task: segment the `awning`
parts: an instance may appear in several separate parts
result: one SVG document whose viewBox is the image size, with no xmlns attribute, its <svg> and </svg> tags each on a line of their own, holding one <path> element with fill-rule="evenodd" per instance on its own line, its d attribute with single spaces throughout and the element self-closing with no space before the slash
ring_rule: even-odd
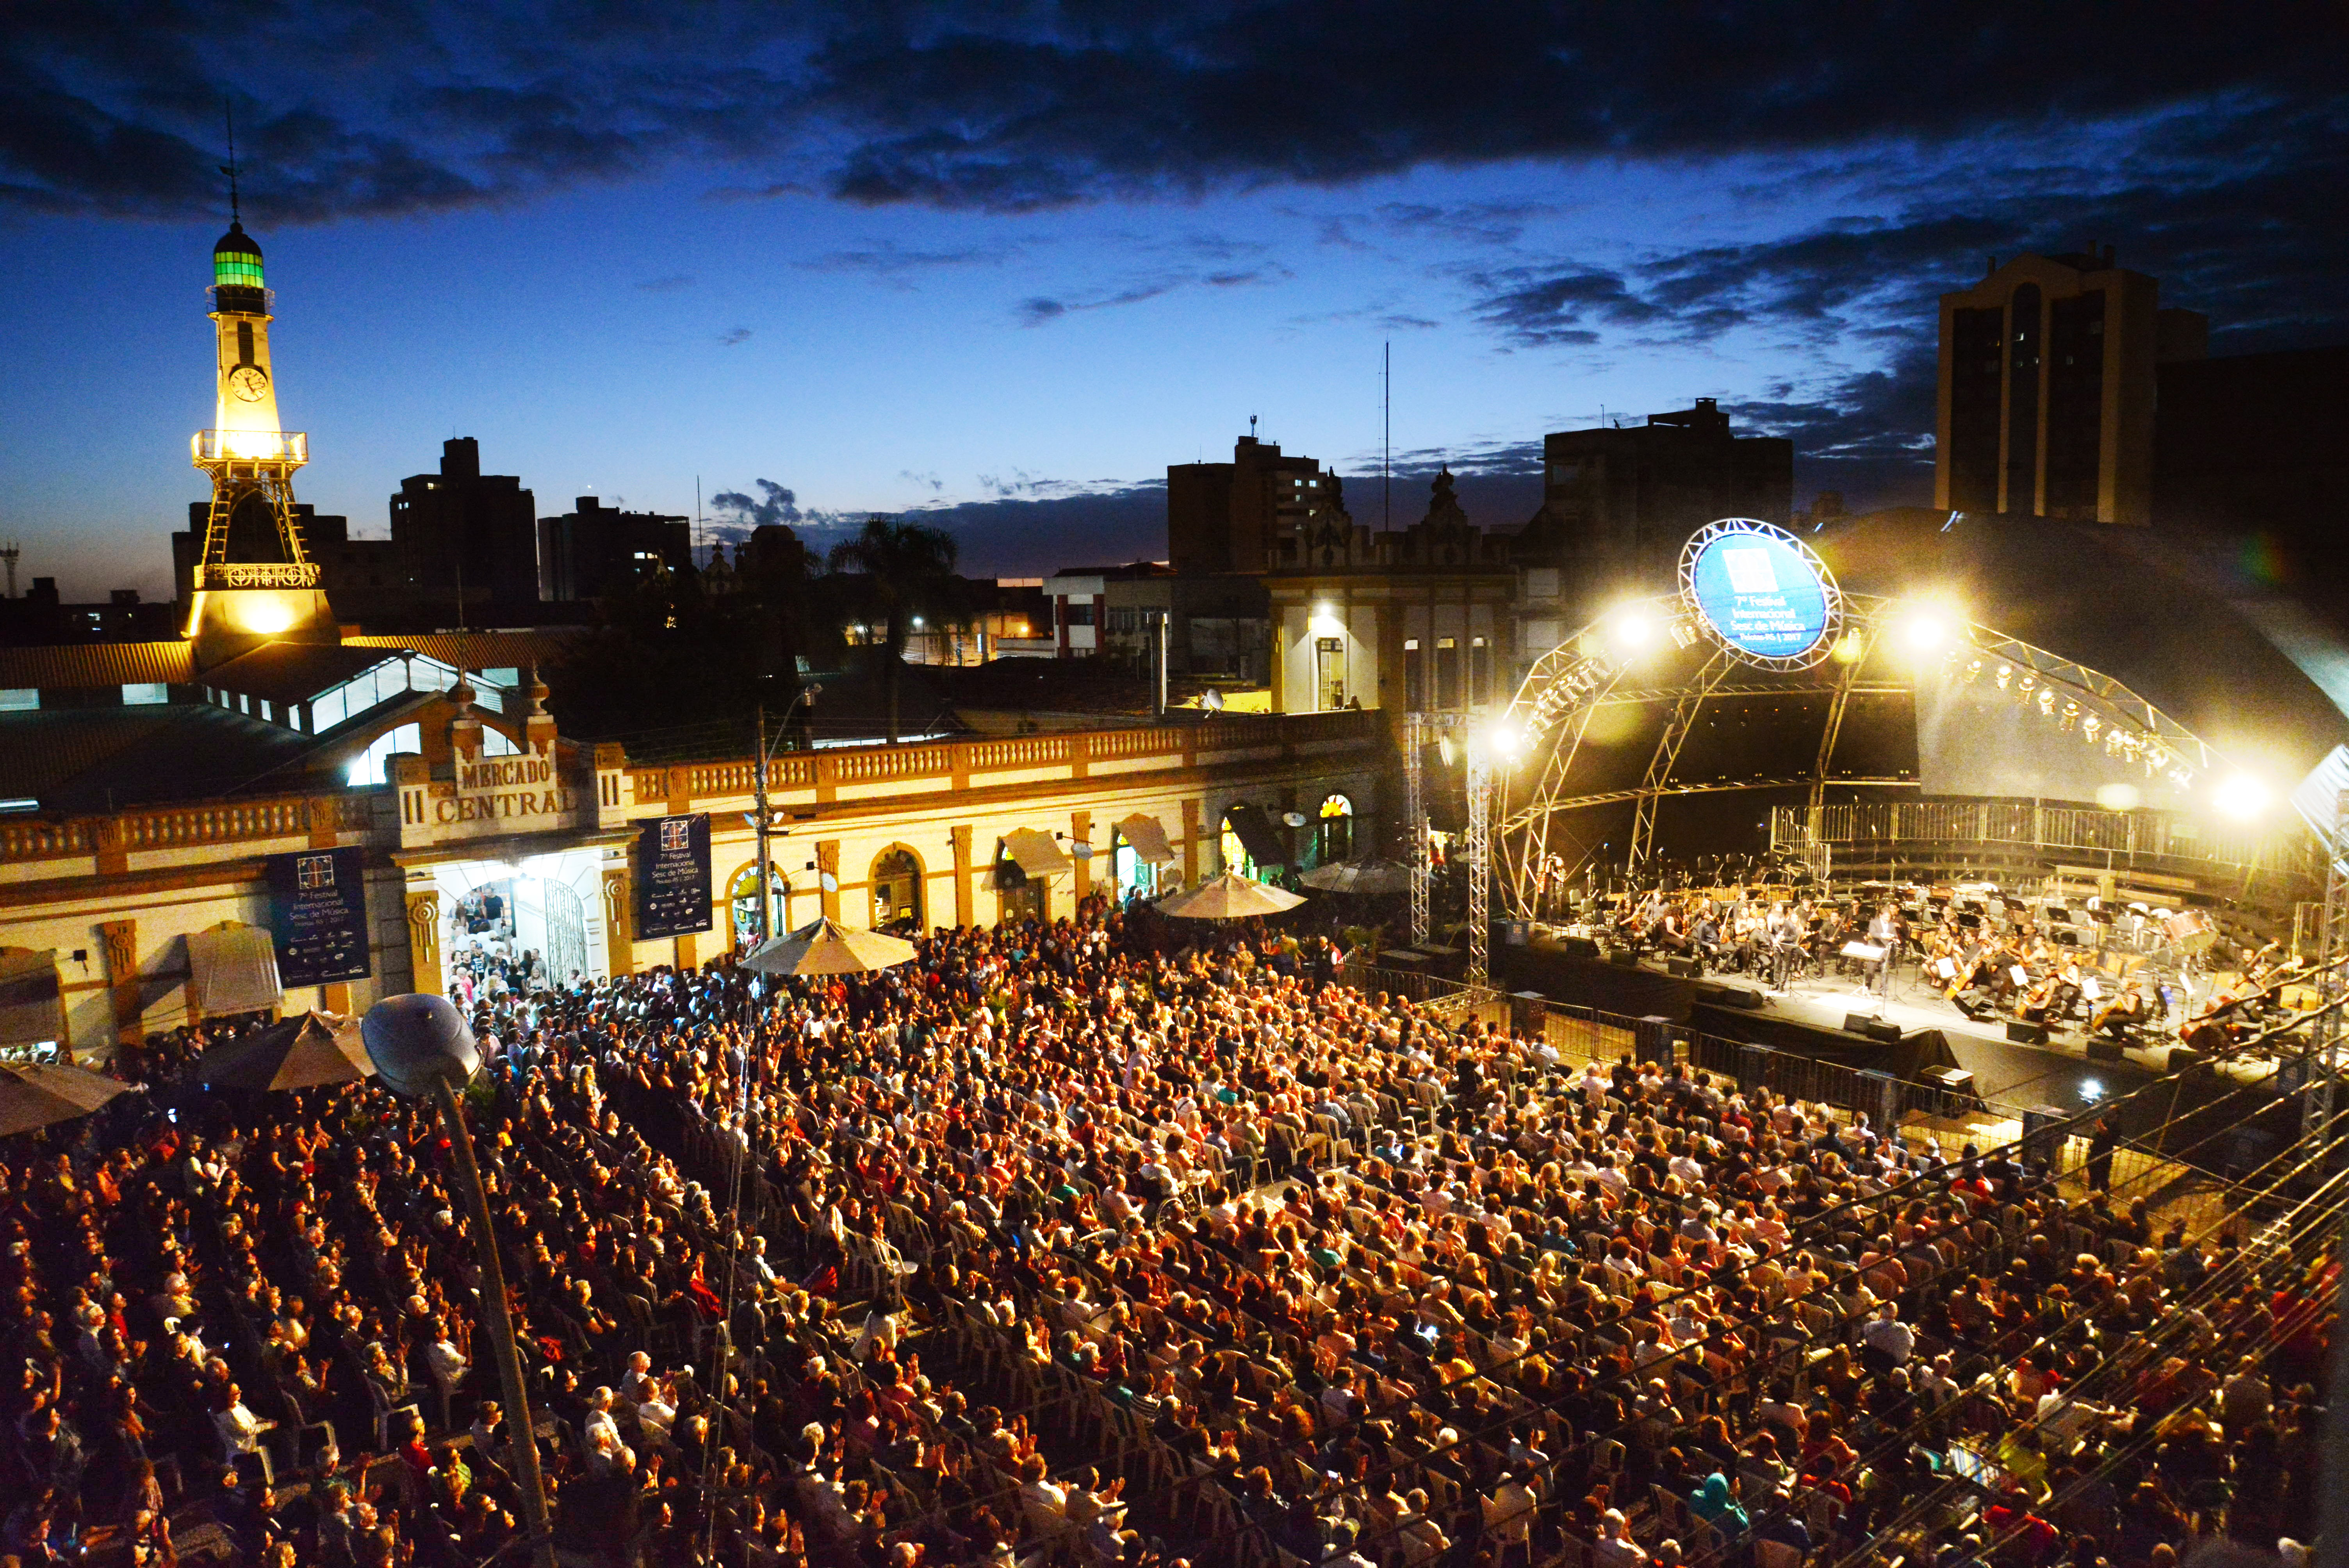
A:
<svg viewBox="0 0 2349 1568">
<path fill-rule="evenodd" d="M 1282 838 L 1267 820 L 1258 807 L 1243 802 L 1231 805 L 1226 811 L 1226 820 L 1238 837 L 1249 859 L 1259 866 L 1285 865 L 1291 857 Z"/>
<path fill-rule="evenodd" d="M 26 1046 L 65 1040 L 60 988 L 55 950 L 8 949 L 0 949 L 0 1046 Z"/>
<path fill-rule="evenodd" d="M 1177 858 L 1171 847 L 1164 829 L 1155 817 L 1137 811 L 1114 824 L 1114 830 L 1142 862 L 1155 865 L 1171 863 Z"/>
<path fill-rule="evenodd" d="M 1039 879 L 1071 870 L 1073 861 L 1050 833 L 1031 829 L 1016 829 L 1006 834 L 1003 841 L 1003 854 L 1017 863 L 1027 878 Z"/>
<path fill-rule="evenodd" d="M 283 996 L 271 933 L 266 928 L 230 924 L 187 935 L 194 1003 L 191 1010 L 201 1019 L 276 1008 Z"/>
</svg>

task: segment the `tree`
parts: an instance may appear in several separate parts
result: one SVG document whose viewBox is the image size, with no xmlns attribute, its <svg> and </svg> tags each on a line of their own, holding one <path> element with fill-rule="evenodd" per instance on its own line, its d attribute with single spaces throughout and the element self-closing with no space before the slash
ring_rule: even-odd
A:
<svg viewBox="0 0 2349 1568">
<path fill-rule="evenodd" d="M 833 547 L 827 560 L 832 572 L 847 574 L 867 624 L 881 627 L 882 639 L 873 646 L 881 666 L 886 695 L 888 740 L 894 744 L 900 738 L 899 700 L 903 655 L 915 618 L 940 627 L 967 625 L 971 616 L 961 581 L 954 574 L 958 552 L 956 540 L 945 531 L 913 522 L 876 516 L 868 519 L 861 532 Z"/>
</svg>

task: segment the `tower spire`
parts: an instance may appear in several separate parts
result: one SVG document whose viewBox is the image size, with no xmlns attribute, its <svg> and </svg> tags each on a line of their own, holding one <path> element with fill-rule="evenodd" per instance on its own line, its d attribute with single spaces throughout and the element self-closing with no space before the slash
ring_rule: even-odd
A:
<svg viewBox="0 0 2349 1568">
<path fill-rule="evenodd" d="M 239 170 L 234 144 L 233 98 L 224 98 L 223 105 L 229 161 L 219 170 L 229 178 L 231 189 L 233 227 L 241 227 L 241 216 L 238 176 Z"/>
</svg>

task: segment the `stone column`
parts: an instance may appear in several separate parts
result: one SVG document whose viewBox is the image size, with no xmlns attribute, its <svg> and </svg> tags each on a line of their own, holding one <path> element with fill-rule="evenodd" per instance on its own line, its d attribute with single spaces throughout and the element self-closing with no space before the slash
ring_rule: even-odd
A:
<svg viewBox="0 0 2349 1568">
<path fill-rule="evenodd" d="M 137 944 L 136 920 L 126 919 L 99 923 L 98 927 L 106 967 L 115 1037 L 119 1045 L 135 1047 L 143 1043 L 143 1010 Z M 60 1041 L 61 1055 L 69 1060 L 72 1055 L 68 1043 Z"/>
</svg>

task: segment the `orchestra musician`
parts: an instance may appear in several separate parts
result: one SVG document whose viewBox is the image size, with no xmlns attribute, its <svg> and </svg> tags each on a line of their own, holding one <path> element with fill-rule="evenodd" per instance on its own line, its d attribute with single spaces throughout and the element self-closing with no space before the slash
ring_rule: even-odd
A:
<svg viewBox="0 0 2349 1568">
<path fill-rule="evenodd" d="M 2109 1032 L 2116 1038 L 2126 1038 L 2131 1029 L 2148 1021 L 2149 1008 L 2138 980 L 2134 976 L 2096 1011 L 2090 1020 L 2090 1033 L 2095 1034 Z"/>
<path fill-rule="evenodd" d="M 1888 903 L 1880 906 L 1868 926 L 1866 941 L 1883 949 L 1883 956 L 1868 964 L 1868 987 L 1888 997 L 1890 991 L 1890 980 L 1901 944 L 1901 932 L 1894 906 Z"/>
</svg>

